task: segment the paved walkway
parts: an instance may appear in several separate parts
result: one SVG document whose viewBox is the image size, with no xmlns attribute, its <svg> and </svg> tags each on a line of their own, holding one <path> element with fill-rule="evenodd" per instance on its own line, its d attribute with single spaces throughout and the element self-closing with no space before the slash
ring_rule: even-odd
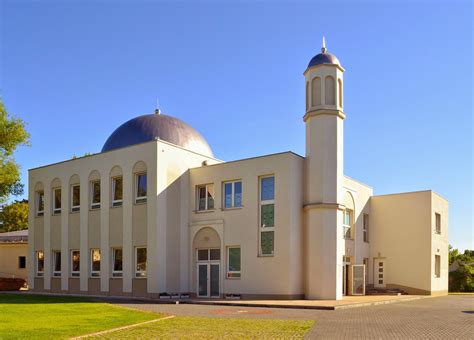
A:
<svg viewBox="0 0 474 340">
<path fill-rule="evenodd" d="M 474 339 L 474 296 L 445 296 L 398 303 L 330 311 L 295 309 L 222 306 L 179 304 L 175 305 L 156 304 L 152 302 L 122 301 L 111 301 L 125 306 L 139 309 L 176 315 L 217 317 L 246 318 L 299 319 L 309 319 L 316 320 L 316 324 L 307 335 L 307 338 L 344 339 Z"/>
<path fill-rule="evenodd" d="M 426 298 L 430 298 L 430 296 L 416 295 L 368 295 L 364 296 L 345 296 L 340 300 L 232 300 L 210 299 L 190 299 L 192 303 L 208 305 L 229 305 L 250 307 L 281 308 L 294 308 L 317 309 L 330 309 L 330 310 L 356 307 L 374 305 L 421 299 Z"/>
</svg>

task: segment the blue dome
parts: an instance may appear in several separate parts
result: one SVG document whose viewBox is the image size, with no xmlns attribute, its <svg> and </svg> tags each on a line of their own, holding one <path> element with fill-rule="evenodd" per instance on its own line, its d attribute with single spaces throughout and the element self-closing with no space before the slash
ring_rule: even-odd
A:
<svg viewBox="0 0 474 340">
<path fill-rule="evenodd" d="M 340 65 L 340 63 L 338 59 L 335 55 L 332 54 L 327 52 L 323 52 L 318 54 L 312 58 L 308 65 L 308 69 L 309 68 L 313 66 L 324 64 L 331 64 Z"/>
<path fill-rule="evenodd" d="M 208 143 L 199 132 L 184 122 L 176 118 L 166 115 L 156 113 L 139 116 L 128 121 L 123 124 L 114 131 L 107 140 L 102 148 L 102 152 L 108 151 L 146 142 L 154 140 L 158 138 L 165 141 L 206 156 L 214 157 L 213 153 Z"/>
</svg>

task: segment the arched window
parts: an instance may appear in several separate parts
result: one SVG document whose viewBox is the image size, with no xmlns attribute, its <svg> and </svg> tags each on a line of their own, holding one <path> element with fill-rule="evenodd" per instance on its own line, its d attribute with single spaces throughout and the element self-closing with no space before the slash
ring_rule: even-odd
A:
<svg viewBox="0 0 474 340">
<path fill-rule="evenodd" d="M 321 91 L 322 93 L 321 84 L 321 78 L 317 77 L 313 79 L 311 84 L 312 92 L 312 105 L 313 107 L 321 105 Z"/>
<path fill-rule="evenodd" d="M 306 95 L 306 111 L 310 110 L 309 109 L 309 82 L 306 82 L 306 93 L 305 91 Z"/>
<path fill-rule="evenodd" d="M 335 82 L 333 77 L 329 76 L 328 75 L 325 79 L 325 105 L 335 105 Z"/>
<path fill-rule="evenodd" d="M 343 90 L 342 81 L 339 77 L 338 82 L 338 105 L 341 109 L 343 106 Z"/>
</svg>

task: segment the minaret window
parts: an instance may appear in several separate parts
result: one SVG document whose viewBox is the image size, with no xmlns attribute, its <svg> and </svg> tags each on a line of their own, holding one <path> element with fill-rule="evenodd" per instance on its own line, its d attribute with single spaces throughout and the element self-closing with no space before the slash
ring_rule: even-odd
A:
<svg viewBox="0 0 474 340">
<path fill-rule="evenodd" d="M 329 76 L 328 75 L 325 79 L 325 105 L 335 105 L 335 82 L 333 77 Z"/>
<path fill-rule="evenodd" d="M 306 111 L 310 110 L 309 109 L 309 84 L 310 83 L 306 82 L 306 93 L 305 91 L 306 95 Z"/>
<path fill-rule="evenodd" d="M 322 93 L 321 82 L 321 78 L 319 77 L 317 77 L 313 79 L 311 84 L 312 94 L 312 107 L 318 106 L 322 104 L 321 101 Z"/>
<path fill-rule="evenodd" d="M 343 104 L 343 91 L 342 80 L 340 79 L 338 79 L 338 105 L 342 110 Z"/>
</svg>

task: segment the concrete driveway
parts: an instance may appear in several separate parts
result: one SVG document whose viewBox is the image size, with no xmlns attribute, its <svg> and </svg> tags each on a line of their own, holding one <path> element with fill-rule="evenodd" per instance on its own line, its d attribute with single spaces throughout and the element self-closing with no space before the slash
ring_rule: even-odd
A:
<svg viewBox="0 0 474 340">
<path fill-rule="evenodd" d="M 474 339 L 474 296 L 459 295 L 455 296 L 436 297 L 406 302 L 330 311 L 296 309 L 217 306 L 182 304 L 175 305 L 157 304 L 152 302 L 126 301 L 109 301 L 125 306 L 150 311 L 166 313 L 177 315 L 215 317 L 246 318 L 306 319 L 316 320 L 316 324 L 307 335 L 307 338 L 344 339 Z"/>
</svg>

